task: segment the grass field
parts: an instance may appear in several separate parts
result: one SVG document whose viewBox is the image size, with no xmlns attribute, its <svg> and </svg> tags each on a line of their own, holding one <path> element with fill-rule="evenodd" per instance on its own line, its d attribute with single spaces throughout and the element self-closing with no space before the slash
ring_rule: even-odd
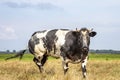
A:
<svg viewBox="0 0 120 80">
<path fill-rule="evenodd" d="M 65 75 L 64 76 L 62 67 L 61 63 L 61 60 L 59 59 L 55 59 L 50 57 L 48 61 L 46 63 L 44 67 L 46 72 L 42 74 L 40 74 L 38 68 L 34 63 L 32 60 L 33 56 L 30 54 L 25 54 L 22 60 L 20 62 L 18 58 L 7 61 L 4 61 L 5 58 L 9 56 L 13 55 L 15 54 L 0 54 L 0 80 L 85 80 L 82 77 L 81 69 L 80 64 L 69 64 L 69 68 L 70 68 L 67 74 Z M 120 80 L 120 54 L 90 54 L 87 66 L 87 80 Z"/>
</svg>

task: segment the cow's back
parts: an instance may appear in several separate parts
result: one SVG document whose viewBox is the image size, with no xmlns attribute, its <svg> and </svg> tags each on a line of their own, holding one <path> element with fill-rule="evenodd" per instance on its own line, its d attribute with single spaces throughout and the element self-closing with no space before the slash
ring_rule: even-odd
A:
<svg viewBox="0 0 120 80">
<path fill-rule="evenodd" d="M 57 58 L 60 54 L 60 49 L 63 44 L 64 44 L 65 40 L 65 35 L 70 31 L 67 29 L 52 29 L 54 30 L 50 30 L 38 31 L 34 33 L 33 34 L 30 39 L 28 44 L 29 50 L 32 54 L 36 54 L 37 53 L 38 54 L 42 52 L 42 53 L 46 53 L 46 51 L 48 55 L 50 55 L 54 56 L 55 55 L 56 56 L 57 54 Z"/>
</svg>

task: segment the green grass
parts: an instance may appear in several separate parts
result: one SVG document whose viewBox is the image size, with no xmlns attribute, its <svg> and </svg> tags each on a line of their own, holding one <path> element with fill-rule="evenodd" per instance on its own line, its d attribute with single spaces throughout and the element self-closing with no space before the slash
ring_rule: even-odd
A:
<svg viewBox="0 0 120 80">
<path fill-rule="evenodd" d="M 89 55 L 89 59 L 92 60 L 120 60 L 120 54 L 96 54 L 90 53 Z M 31 54 L 24 54 L 23 58 L 21 59 L 24 61 L 32 61 L 34 56 Z M 5 58 L 15 55 L 14 53 L 12 54 L 0 54 L 0 61 L 3 61 Z M 47 58 L 50 60 L 54 60 L 56 58 L 51 57 Z M 15 59 L 11 59 L 14 60 L 19 60 L 19 58 L 13 58 Z"/>
<path fill-rule="evenodd" d="M 89 58 L 92 60 L 120 60 L 120 54 L 95 54 L 91 53 L 90 55 L 89 53 Z"/>
<path fill-rule="evenodd" d="M 6 54 L 0 53 L 0 60 L 4 60 L 4 59 L 13 55 L 15 54 Z"/>
</svg>

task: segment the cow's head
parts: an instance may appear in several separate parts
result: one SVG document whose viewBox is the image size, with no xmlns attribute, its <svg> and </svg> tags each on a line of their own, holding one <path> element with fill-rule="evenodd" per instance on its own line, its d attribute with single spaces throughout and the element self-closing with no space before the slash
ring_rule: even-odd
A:
<svg viewBox="0 0 120 80">
<path fill-rule="evenodd" d="M 78 31 L 79 33 L 78 37 L 79 35 L 78 40 L 78 44 L 79 44 L 81 49 L 83 53 L 87 54 L 89 50 L 90 38 L 90 37 L 94 37 L 96 34 L 96 32 L 91 30 L 89 30 L 86 28 L 82 28 Z"/>
</svg>

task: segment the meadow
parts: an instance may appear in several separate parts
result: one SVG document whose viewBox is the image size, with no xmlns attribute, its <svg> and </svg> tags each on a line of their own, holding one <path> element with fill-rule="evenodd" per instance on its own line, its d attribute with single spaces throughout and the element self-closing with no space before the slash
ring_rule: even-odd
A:
<svg viewBox="0 0 120 80">
<path fill-rule="evenodd" d="M 60 59 L 55 59 L 50 57 L 44 66 L 45 72 L 41 74 L 39 72 L 38 68 L 34 63 L 32 60 L 33 56 L 34 55 L 28 54 L 26 54 L 24 55 L 22 60 L 20 60 L 17 58 L 6 61 L 3 59 L 10 56 L 15 54 L 0 54 L 0 80 L 120 80 L 120 54 L 91 54 L 89 55 L 89 59 L 87 65 L 87 78 L 85 79 L 82 78 L 81 65 L 82 64 L 69 64 L 69 70 L 67 74 L 65 76 L 63 73 L 62 64 Z"/>
</svg>

